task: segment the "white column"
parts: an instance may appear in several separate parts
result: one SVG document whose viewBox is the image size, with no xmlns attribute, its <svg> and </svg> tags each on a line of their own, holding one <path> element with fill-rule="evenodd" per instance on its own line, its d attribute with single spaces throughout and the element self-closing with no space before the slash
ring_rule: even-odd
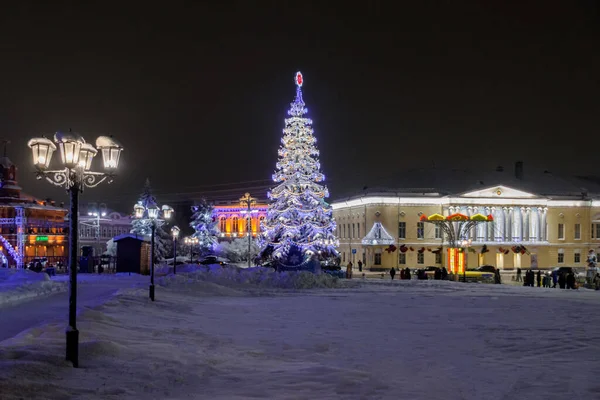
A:
<svg viewBox="0 0 600 400">
<path fill-rule="evenodd" d="M 496 208 L 497 222 L 495 232 L 495 240 L 498 241 L 503 241 L 504 239 L 504 226 L 505 224 L 504 211 L 502 208 L 498 208 L 497 210 Z"/>
<path fill-rule="evenodd" d="M 494 241 L 494 229 L 496 224 L 495 220 L 492 222 L 488 222 L 486 225 L 486 240 L 492 242 Z M 486 209 L 488 215 L 492 215 L 496 219 L 496 208 L 494 207 L 488 207 Z"/>
<path fill-rule="evenodd" d="M 530 225 L 529 221 L 530 217 L 530 209 L 531 208 L 527 207 L 524 209 L 523 220 L 523 231 L 522 233 L 523 241 L 528 241 L 529 239 Z"/>
<path fill-rule="evenodd" d="M 512 240 L 515 241 L 521 241 L 521 222 L 522 224 L 521 217 L 521 210 L 518 206 L 513 209 L 512 222 Z"/>
<path fill-rule="evenodd" d="M 529 215 L 530 219 L 530 223 L 529 240 L 532 241 L 536 241 L 538 226 L 538 222 L 536 209 L 535 207 L 530 210 Z"/>
<path fill-rule="evenodd" d="M 537 216 L 538 228 L 536 238 L 537 236 L 537 241 L 541 241 L 544 240 L 543 237 L 544 228 L 543 221 L 543 208 L 538 206 L 537 211 Z"/>
<path fill-rule="evenodd" d="M 477 234 L 476 241 L 481 242 L 485 241 L 486 237 L 486 229 L 487 223 L 480 223 L 477 227 Z M 478 207 L 474 209 L 482 214 L 487 215 L 484 210 L 483 207 Z"/>
<path fill-rule="evenodd" d="M 541 232 L 542 232 L 541 236 L 543 241 L 547 241 L 548 240 L 547 231 L 547 214 L 548 208 L 544 207 L 543 210 L 541 221 L 542 219 L 541 228 Z"/>
<path fill-rule="evenodd" d="M 513 208 L 511 207 L 504 207 L 503 209 L 505 221 L 504 240 L 505 241 L 510 241 L 511 239 L 512 214 Z"/>
</svg>

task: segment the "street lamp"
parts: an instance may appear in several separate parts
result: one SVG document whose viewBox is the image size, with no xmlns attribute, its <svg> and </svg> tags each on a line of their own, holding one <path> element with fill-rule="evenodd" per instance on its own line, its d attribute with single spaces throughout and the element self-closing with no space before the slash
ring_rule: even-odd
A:
<svg viewBox="0 0 600 400">
<path fill-rule="evenodd" d="M 93 217 L 94 219 L 93 224 L 83 222 L 82 224 L 84 225 L 93 227 L 95 229 L 96 251 L 100 254 L 101 250 L 100 239 L 101 223 L 101 219 L 103 219 L 107 216 L 106 209 L 107 209 L 106 204 L 102 203 L 98 206 L 94 203 L 91 203 L 88 207 L 88 217 Z M 80 162 L 81 165 L 81 159 Z"/>
<path fill-rule="evenodd" d="M 151 231 L 151 266 L 150 277 L 149 296 L 152 302 L 155 300 L 154 270 L 155 234 L 156 228 L 162 226 L 165 222 L 165 220 L 169 220 L 173 213 L 173 208 L 166 205 L 162 207 L 162 213 L 160 208 L 155 204 L 149 204 L 145 205 L 141 202 L 139 202 L 134 205 L 134 217 L 138 219 L 142 220 L 143 224 L 150 227 Z"/>
<path fill-rule="evenodd" d="M 175 275 L 176 273 L 177 253 L 177 239 L 179 235 L 180 231 L 180 230 L 177 226 L 173 226 L 171 229 L 171 233 L 173 238 L 173 259 L 174 257 L 173 266 L 173 271 Z"/>
<path fill-rule="evenodd" d="M 96 148 L 90 144 L 86 143 L 83 137 L 73 132 L 64 133 L 56 132 L 53 141 L 44 137 L 28 140 L 28 146 L 32 151 L 33 163 L 37 170 L 37 179 L 45 178 L 49 182 L 56 186 L 64 187 L 70 193 L 69 236 L 69 289 L 69 310 L 68 327 L 66 333 L 66 359 L 72 362 L 74 367 L 78 367 L 78 352 L 79 332 L 76 326 L 77 295 L 78 217 L 79 211 L 78 207 L 79 193 L 83 191 L 85 187 L 93 188 L 105 181 L 112 183 L 123 147 L 111 137 L 103 136 L 98 137 L 96 141 Z M 92 160 L 97 153 L 98 149 L 102 152 L 105 172 L 95 172 L 91 171 Z M 63 169 L 55 170 L 49 170 L 50 161 L 58 146 Z"/>
<path fill-rule="evenodd" d="M 187 237 L 184 239 L 184 243 L 189 246 L 190 250 L 190 264 L 193 264 L 193 248 L 195 244 L 196 246 L 199 242 L 198 238 L 194 237 Z"/>
<path fill-rule="evenodd" d="M 247 211 L 243 211 L 241 212 L 247 214 L 247 225 L 248 247 L 248 268 L 252 267 L 251 266 L 251 243 L 252 239 L 251 228 L 251 223 L 252 211 L 251 207 L 256 204 L 256 199 L 251 197 L 249 193 L 245 193 L 245 194 L 241 199 L 240 197 L 240 202 L 241 206 L 247 206 Z"/>
</svg>

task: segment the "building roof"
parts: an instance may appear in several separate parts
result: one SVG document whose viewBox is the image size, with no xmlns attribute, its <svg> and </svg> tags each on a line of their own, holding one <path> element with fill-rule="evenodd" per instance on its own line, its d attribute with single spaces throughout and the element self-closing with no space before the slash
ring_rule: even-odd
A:
<svg viewBox="0 0 600 400">
<path fill-rule="evenodd" d="M 380 187 L 366 188 L 357 192 L 352 196 L 336 199 L 332 202 L 337 202 L 365 196 L 431 197 L 441 197 L 449 195 L 457 195 L 495 186 L 505 186 L 551 199 L 577 199 L 581 200 L 600 198 L 600 178 L 586 177 L 565 177 L 546 171 L 524 171 L 522 178 L 518 178 L 514 172 L 506 169 L 491 170 L 478 170 L 422 168 L 407 171 L 388 181 L 389 185 L 384 185 Z"/>
<path fill-rule="evenodd" d="M 139 235 L 128 233 L 127 234 L 123 234 L 115 237 L 113 239 L 114 243 L 124 239 L 134 239 L 147 242 L 150 241 L 148 237 L 143 235 Z"/>
</svg>

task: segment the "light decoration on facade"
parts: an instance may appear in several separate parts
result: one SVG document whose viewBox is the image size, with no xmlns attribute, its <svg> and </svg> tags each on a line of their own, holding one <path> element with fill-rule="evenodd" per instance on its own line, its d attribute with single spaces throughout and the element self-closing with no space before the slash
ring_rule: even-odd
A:
<svg viewBox="0 0 600 400">
<path fill-rule="evenodd" d="M 278 152 L 279 159 L 276 165 L 276 171 L 272 177 L 277 186 L 266 194 L 271 201 L 259 240 L 262 250 L 260 255 L 264 259 L 275 259 L 282 264 L 297 266 L 305 262 L 308 256 L 317 254 L 324 259 L 339 256 L 336 247 L 340 244 L 334 234 L 336 225 L 332 215 L 332 207 L 323 200 L 329 196 L 328 189 L 320 183 L 326 179 L 320 171 L 319 152 L 316 148 L 316 139 L 313 135 L 312 120 L 304 116 L 307 112 L 302 96 L 303 75 L 298 71 L 294 78 L 296 86 L 296 96 L 290 107 L 283 131 L 282 144 Z"/>
<path fill-rule="evenodd" d="M 18 251 L 16 251 L 8 241 L 4 238 L 5 237 L 0 235 L 0 241 L 2 244 L 4 248 L 5 246 L 8 252 L 11 256 L 17 263 L 17 265 L 22 265 L 22 261 L 23 259 L 21 255 Z"/>
</svg>

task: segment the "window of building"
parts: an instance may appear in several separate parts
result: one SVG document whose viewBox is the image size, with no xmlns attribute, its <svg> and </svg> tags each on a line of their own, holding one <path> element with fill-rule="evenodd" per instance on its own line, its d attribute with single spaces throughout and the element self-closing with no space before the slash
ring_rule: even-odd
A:
<svg viewBox="0 0 600 400">
<path fill-rule="evenodd" d="M 576 240 L 580 240 L 581 238 L 581 224 L 577 223 L 574 227 L 574 239 Z"/>
<path fill-rule="evenodd" d="M 595 237 L 595 224 L 591 224 L 591 231 L 590 229 L 591 234 L 591 238 L 594 239 Z"/>
<path fill-rule="evenodd" d="M 238 221 L 238 217 L 233 217 L 232 220 L 232 232 L 236 233 L 236 231 L 237 233 L 239 228 Z"/>
<path fill-rule="evenodd" d="M 398 238 L 401 239 L 405 239 L 406 237 L 406 222 L 399 222 L 398 229 Z"/>
<path fill-rule="evenodd" d="M 596 223 L 595 225 L 596 231 L 595 239 L 596 237 L 596 239 L 600 239 L 600 223 Z"/>
<path fill-rule="evenodd" d="M 424 253 L 417 253 L 417 263 L 420 264 L 424 264 Z"/>
<path fill-rule="evenodd" d="M 581 254 L 579 250 L 575 250 L 574 255 L 574 263 L 580 263 L 581 261 Z"/>
<path fill-rule="evenodd" d="M 442 239 L 442 231 L 440 226 L 436 224 L 435 227 L 435 239 Z"/>
<path fill-rule="evenodd" d="M 346 224 L 342 225 L 343 233 L 342 238 L 345 238 L 346 236 L 346 225 L 344 225 Z"/>
<path fill-rule="evenodd" d="M 344 262 L 344 264 L 346 260 L 345 253 L 344 251 L 342 254 L 342 262 Z"/>
<path fill-rule="evenodd" d="M 562 263 L 564 263 L 564 252 L 561 250 L 559 250 L 558 254 L 557 261 L 559 264 Z"/>
<path fill-rule="evenodd" d="M 423 239 L 424 237 L 424 222 L 418 222 L 417 225 L 417 238 L 419 239 Z"/>
<path fill-rule="evenodd" d="M 356 238 L 356 234 L 355 225 L 353 222 L 352 227 L 352 237 L 355 238 Z"/>
<path fill-rule="evenodd" d="M 559 240 L 563 240 L 565 239 L 564 232 L 564 225 L 563 223 L 559 223 L 558 226 L 558 234 L 557 236 Z"/>
<path fill-rule="evenodd" d="M 347 224 L 347 230 L 348 238 L 352 237 L 351 236 L 351 224 L 349 224 L 351 223 Z"/>
<path fill-rule="evenodd" d="M 439 253 L 435 253 L 435 263 L 437 264 L 441 264 L 442 262 L 442 256 L 441 252 L 437 252 Z"/>
<path fill-rule="evenodd" d="M 405 265 L 406 263 L 406 254 L 401 252 L 399 252 L 399 264 L 401 265 Z"/>
<path fill-rule="evenodd" d="M 361 236 L 361 232 L 360 234 L 361 231 L 360 226 L 362 224 L 358 223 L 357 224 L 357 236 L 360 240 Z"/>
<path fill-rule="evenodd" d="M 381 253 L 375 253 L 374 256 L 374 265 L 381 265 L 381 261 L 382 257 Z"/>
<path fill-rule="evenodd" d="M 221 217 L 219 220 L 219 228 L 220 232 L 226 232 L 226 219 L 225 217 Z"/>
</svg>

